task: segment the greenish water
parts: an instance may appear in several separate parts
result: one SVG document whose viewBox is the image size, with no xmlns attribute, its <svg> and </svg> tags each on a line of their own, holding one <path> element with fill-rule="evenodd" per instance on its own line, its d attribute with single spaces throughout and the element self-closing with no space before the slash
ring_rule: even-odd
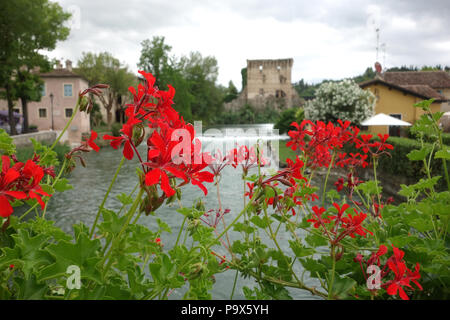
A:
<svg viewBox="0 0 450 320">
<path fill-rule="evenodd" d="M 94 218 L 122 156 L 121 150 L 115 150 L 109 147 L 101 148 L 100 153 L 92 152 L 84 156 L 88 167 L 79 166 L 71 173 L 69 180 L 74 189 L 55 194 L 50 200 L 47 212 L 47 218 L 56 220 L 56 225 L 68 232 L 72 232 L 72 225 L 81 221 L 90 226 L 92 225 Z M 222 204 L 225 209 L 230 209 L 230 213 L 225 215 L 227 226 L 243 208 L 243 183 L 241 179 L 242 173 L 240 167 L 234 169 L 230 166 L 223 170 L 220 186 Z M 177 233 L 183 219 L 182 215 L 175 210 L 179 207 L 179 203 L 162 207 L 157 210 L 155 216 L 141 216 L 138 222 L 152 229 L 157 229 L 156 219 L 159 218 L 168 223 L 172 230 L 172 234 L 164 233 L 161 239 L 167 249 L 171 248 L 176 240 Z M 138 163 L 136 157 L 130 161 L 126 161 L 106 202 L 105 207 L 114 210 L 120 210 L 121 204 L 115 196 L 123 192 L 127 194 L 133 190 L 137 182 L 136 168 Z M 198 198 L 203 199 L 207 210 L 218 208 L 216 189 L 212 184 L 206 184 L 209 191 L 206 197 L 198 187 L 189 185 L 182 188 L 183 193 L 181 202 L 183 206 L 191 206 L 194 200 Z M 230 270 L 216 276 L 216 282 L 212 291 L 213 299 L 229 299 L 236 271 Z M 257 283 L 251 278 L 238 278 L 234 299 L 244 299 L 242 292 L 242 286 L 254 287 Z M 319 299 L 304 291 L 288 289 L 294 299 Z M 280 231 L 279 236 L 280 244 L 286 252 L 291 252 L 288 243 L 289 235 Z M 181 299 L 186 290 L 178 289 L 171 292 L 170 299 Z M 305 276 L 306 285 L 319 286 L 318 282 Z M 262 240 L 272 247 L 274 246 L 264 234 L 260 234 Z M 229 236 L 233 239 L 241 238 L 241 234 L 232 231 Z M 303 273 L 297 262 L 294 269 L 299 276 Z M 219 247 L 214 249 L 224 255 L 226 251 Z M 144 151 L 146 146 L 139 146 L 140 150 Z M 298 236 L 303 237 L 302 232 L 298 230 Z"/>
</svg>

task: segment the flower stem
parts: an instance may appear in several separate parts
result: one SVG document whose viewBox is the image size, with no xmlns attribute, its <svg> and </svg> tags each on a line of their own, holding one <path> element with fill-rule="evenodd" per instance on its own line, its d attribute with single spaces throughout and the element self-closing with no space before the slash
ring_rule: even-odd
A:
<svg viewBox="0 0 450 320">
<path fill-rule="evenodd" d="M 89 237 L 92 238 L 93 235 L 100 215 L 105 203 L 114 184 L 120 170 L 124 162 L 125 158 L 126 157 L 122 157 L 121 161 L 110 184 L 108 189 L 98 210 L 97 214 L 92 227 L 91 230 Z"/>
<path fill-rule="evenodd" d="M 331 251 L 332 265 L 331 278 L 328 285 L 328 300 L 331 300 L 333 296 L 333 287 L 335 275 L 335 268 L 336 264 L 335 257 L 335 246 L 333 245 L 332 244 Z"/>
<path fill-rule="evenodd" d="M 118 234 L 113 241 L 110 249 L 103 259 L 102 262 L 102 266 L 111 255 L 114 250 L 117 246 L 123 233 L 124 233 L 130 222 L 134 214 L 140 203 L 143 192 L 145 192 L 141 188 L 137 196 L 127 214 L 127 219 Z M 107 272 L 112 264 L 113 260 L 111 257 L 110 259 L 105 267 L 103 275 L 106 276 Z"/>
<path fill-rule="evenodd" d="M 322 201 L 322 205 L 323 207 L 325 203 L 325 199 L 327 184 L 330 173 L 332 167 L 334 162 L 334 158 L 336 153 L 334 152 L 331 159 L 330 163 L 328 167 L 327 173 L 324 184 L 323 189 Z"/>
</svg>

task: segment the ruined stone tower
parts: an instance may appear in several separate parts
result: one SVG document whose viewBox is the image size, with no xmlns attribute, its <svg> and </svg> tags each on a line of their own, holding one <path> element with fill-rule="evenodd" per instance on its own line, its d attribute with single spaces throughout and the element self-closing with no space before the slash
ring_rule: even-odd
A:
<svg viewBox="0 0 450 320">
<path fill-rule="evenodd" d="M 247 85 L 243 90 L 239 98 L 225 106 L 228 109 L 236 110 L 243 106 L 246 102 L 256 108 L 271 107 L 280 109 L 289 108 L 295 105 L 299 104 L 299 97 L 296 91 L 292 86 L 291 81 L 291 74 L 293 63 L 293 58 L 287 59 L 277 59 L 251 60 L 247 60 Z"/>
</svg>

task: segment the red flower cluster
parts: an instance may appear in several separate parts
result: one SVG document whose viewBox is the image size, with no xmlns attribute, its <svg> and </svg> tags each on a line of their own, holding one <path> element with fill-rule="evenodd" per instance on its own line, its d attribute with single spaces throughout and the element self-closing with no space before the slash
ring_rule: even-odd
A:
<svg viewBox="0 0 450 320">
<path fill-rule="evenodd" d="M 34 162 L 38 160 L 37 156 L 32 160 L 28 160 L 25 164 L 17 161 L 14 165 L 11 166 L 11 159 L 7 156 L 2 156 L 2 170 L 0 173 L 0 217 L 8 217 L 14 212 L 11 204 L 15 199 L 19 199 L 23 200 L 28 199 L 36 199 L 43 210 L 45 204 L 41 197 L 44 196 L 52 196 L 44 191 L 40 185 L 40 182 L 46 173 L 51 175 L 55 175 L 51 169 L 45 169 Z"/>
<path fill-rule="evenodd" d="M 340 149 L 348 142 L 353 142 L 356 138 L 359 132 L 358 127 L 350 127 L 350 122 L 338 120 L 338 125 L 334 125 L 331 121 L 327 124 L 321 121 L 314 123 L 309 120 L 303 120 L 299 126 L 295 121 L 290 125 L 298 129 L 287 132 L 291 139 L 286 145 L 295 151 L 295 150 L 299 149 L 303 151 L 308 160 L 307 165 L 314 168 L 323 166 L 328 167 L 330 164 L 334 150 Z"/>
<path fill-rule="evenodd" d="M 123 144 L 123 156 L 130 160 L 137 155 L 144 171 L 146 186 L 159 185 L 167 198 L 175 194 L 175 189 L 189 182 L 201 188 L 206 195 L 207 191 L 202 182 L 213 182 L 214 175 L 204 170 L 208 165 L 209 155 L 201 152 L 200 140 L 194 141 L 195 132 L 192 125 L 185 123 L 182 117 L 172 108 L 175 89 L 169 85 L 169 91 L 163 91 L 154 86 L 155 80 L 152 74 L 142 71 L 138 71 L 144 78 L 144 84 L 139 84 L 137 92 L 133 87 L 128 88 L 134 98 L 132 104 L 127 104 L 126 114 L 129 118 L 120 131 L 121 135 L 117 137 L 104 135 L 104 140 L 111 140 L 110 145 L 117 150 Z M 147 150 L 146 159 L 142 158 L 137 148 L 143 137 L 143 127 L 145 120 L 153 132 L 147 141 Z M 177 186 L 175 182 L 177 178 L 184 180 Z"/>
<path fill-rule="evenodd" d="M 418 263 L 416 265 L 414 271 L 412 271 L 406 267 L 405 261 L 403 260 L 404 252 L 392 245 L 393 249 L 393 254 L 386 262 L 380 273 L 380 280 L 387 278 L 388 275 L 393 274 L 393 279 L 386 281 L 379 286 L 387 291 L 388 295 L 396 296 L 398 291 L 400 297 L 404 300 L 410 300 L 404 289 L 405 286 L 412 290 L 414 289 L 409 282 L 413 282 L 421 291 L 423 289 L 417 280 L 420 279 L 420 275 L 419 271 L 420 267 Z M 366 262 L 362 255 L 358 254 L 354 259 L 354 261 L 359 263 L 363 274 L 367 281 L 368 276 L 365 272 L 364 263 L 366 268 L 372 265 L 381 266 L 381 256 L 385 255 L 388 251 L 387 247 L 385 245 L 381 245 L 378 251 L 373 253 Z"/>
<path fill-rule="evenodd" d="M 333 203 L 334 208 L 337 210 L 337 215 L 330 215 L 325 217 L 322 215 L 326 212 L 326 208 L 314 206 L 313 208 L 313 218 L 306 221 L 312 223 L 315 228 L 323 227 L 321 228 L 331 244 L 336 245 L 347 236 L 355 238 L 355 235 L 366 236 L 367 233 L 373 235 L 373 233 L 361 226 L 368 215 L 355 209 L 354 210 L 354 216 L 347 212 L 347 216 L 343 215 L 350 206 L 347 204 L 343 204 L 341 208 L 338 203 Z M 325 224 L 330 224 L 330 227 L 327 228 Z"/>
<path fill-rule="evenodd" d="M 393 150 L 393 146 L 390 144 L 386 143 L 386 142 L 389 137 L 388 133 L 383 135 L 379 134 L 378 135 L 381 141 L 377 141 L 371 142 L 371 140 L 373 136 L 370 134 L 366 135 L 361 135 L 360 138 L 362 139 L 355 139 L 356 146 L 358 149 L 361 148 L 365 154 L 369 153 L 373 156 L 378 156 L 382 154 L 390 154 L 385 150 L 390 149 L 388 150 Z"/>
</svg>

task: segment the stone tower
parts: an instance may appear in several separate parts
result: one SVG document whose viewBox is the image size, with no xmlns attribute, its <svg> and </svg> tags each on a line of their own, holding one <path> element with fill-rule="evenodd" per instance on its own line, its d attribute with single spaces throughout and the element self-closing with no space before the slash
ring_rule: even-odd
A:
<svg viewBox="0 0 450 320">
<path fill-rule="evenodd" d="M 288 59 L 258 60 L 247 60 L 247 83 L 240 94 L 237 99 L 225 104 L 225 109 L 235 111 L 241 108 L 247 103 L 258 109 L 268 107 L 280 109 L 288 108 L 301 105 L 301 100 L 297 92 L 293 87 L 291 83 L 291 74 L 293 63 L 293 58 Z"/>
<path fill-rule="evenodd" d="M 246 93 L 248 102 L 260 106 L 264 101 L 273 100 L 277 106 L 283 105 L 288 108 L 292 106 L 292 101 L 296 93 L 291 84 L 291 74 L 293 63 L 293 58 L 287 59 L 265 60 L 247 60 L 247 84 Z"/>
</svg>

